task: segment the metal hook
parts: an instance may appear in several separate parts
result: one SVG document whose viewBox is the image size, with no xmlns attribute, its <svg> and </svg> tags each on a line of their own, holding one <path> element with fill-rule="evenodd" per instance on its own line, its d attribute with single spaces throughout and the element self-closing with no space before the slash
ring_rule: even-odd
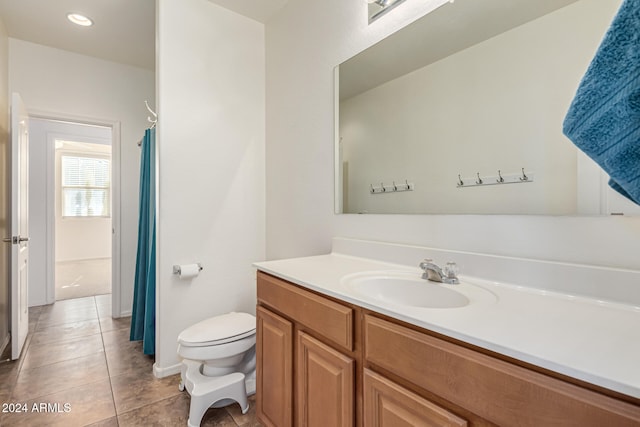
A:
<svg viewBox="0 0 640 427">
<path fill-rule="evenodd" d="M 458 178 L 459 180 L 457 184 L 459 186 L 464 186 L 464 183 L 462 179 L 461 178 L 460 174 L 459 173 Z"/>
<path fill-rule="evenodd" d="M 407 179 L 406 181 L 405 179 L 405 182 L 406 190 L 410 190 L 410 186 Z"/>
<path fill-rule="evenodd" d="M 519 178 L 521 182 L 522 181 L 528 181 L 529 178 L 527 176 L 524 171 L 524 168 L 522 168 L 522 177 Z"/>
<path fill-rule="evenodd" d="M 373 195 L 375 192 L 375 190 L 372 184 L 370 184 L 370 191 Z"/>
<path fill-rule="evenodd" d="M 384 186 L 383 182 L 381 182 L 381 190 L 382 192 L 386 192 L 386 188 Z"/>
<path fill-rule="evenodd" d="M 158 117 L 157 113 L 152 110 L 147 100 L 144 101 L 146 107 L 148 111 L 152 114 L 153 118 L 150 116 L 147 117 L 148 122 L 151 123 L 153 128 L 156 124 L 158 119 Z"/>
<path fill-rule="evenodd" d="M 476 180 L 476 184 L 483 184 L 483 180 L 480 178 L 479 171 L 477 174 L 478 180 Z"/>
<path fill-rule="evenodd" d="M 496 180 L 496 182 L 500 183 L 504 183 L 504 179 L 501 175 L 501 171 L 499 169 L 498 172 L 499 179 Z"/>
<path fill-rule="evenodd" d="M 393 181 L 393 190 L 394 192 L 397 191 L 397 187 L 395 183 L 395 181 Z"/>
</svg>

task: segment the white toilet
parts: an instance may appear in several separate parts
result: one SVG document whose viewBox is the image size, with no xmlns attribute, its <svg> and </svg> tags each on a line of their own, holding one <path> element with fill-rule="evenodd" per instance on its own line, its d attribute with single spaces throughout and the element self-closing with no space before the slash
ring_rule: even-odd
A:
<svg viewBox="0 0 640 427">
<path fill-rule="evenodd" d="M 206 410 L 210 407 L 222 407 L 237 402 L 245 414 L 249 408 L 247 396 L 255 393 L 255 366 L 256 318 L 250 314 L 233 312 L 207 319 L 191 326 L 180 333 L 178 337 L 178 354 L 182 359 L 180 391 L 186 389 L 191 396 L 190 410 L 188 423 L 189 427 L 198 427 Z"/>
</svg>

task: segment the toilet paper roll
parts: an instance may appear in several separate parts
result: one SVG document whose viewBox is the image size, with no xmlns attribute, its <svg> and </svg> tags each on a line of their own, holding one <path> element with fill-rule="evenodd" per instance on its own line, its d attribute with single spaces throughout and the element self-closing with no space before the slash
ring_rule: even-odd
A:
<svg viewBox="0 0 640 427">
<path fill-rule="evenodd" d="M 200 268 L 199 264 L 186 264 L 184 265 L 180 265 L 179 268 L 179 272 L 178 274 L 181 279 L 187 279 L 192 278 L 198 276 L 199 272 L 200 272 Z"/>
</svg>

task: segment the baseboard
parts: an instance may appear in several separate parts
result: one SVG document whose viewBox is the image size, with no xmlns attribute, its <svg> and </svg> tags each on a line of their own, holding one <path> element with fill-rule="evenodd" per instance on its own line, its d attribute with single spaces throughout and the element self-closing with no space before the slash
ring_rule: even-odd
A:
<svg viewBox="0 0 640 427">
<path fill-rule="evenodd" d="M 121 311 L 120 316 L 121 317 L 130 317 L 132 315 L 132 311 L 131 310 L 127 310 L 125 311 Z"/>
<path fill-rule="evenodd" d="M 182 364 L 180 363 L 164 368 L 160 368 L 157 363 L 153 363 L 153 373 L 156 378 L 163 378 L 172 375 L 180 373 Z"/>
</svg>

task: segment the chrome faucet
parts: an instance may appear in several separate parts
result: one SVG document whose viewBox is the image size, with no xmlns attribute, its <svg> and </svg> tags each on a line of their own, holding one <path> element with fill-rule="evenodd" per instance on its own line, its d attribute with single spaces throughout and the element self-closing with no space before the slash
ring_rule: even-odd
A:
<svg viewBox="0 0 640 427">
<path fill-rule="evenodd" d="M 418 265 L 424 271 L 422 278 L 430 281 L 446 283 L 447 284 L 458 284 L 459 281 L 456 275 L 458 271 L 458 268 L 455 262 L 447 262 L 444 271 L 430 259 L 426 259 Z"/>
</svg>

